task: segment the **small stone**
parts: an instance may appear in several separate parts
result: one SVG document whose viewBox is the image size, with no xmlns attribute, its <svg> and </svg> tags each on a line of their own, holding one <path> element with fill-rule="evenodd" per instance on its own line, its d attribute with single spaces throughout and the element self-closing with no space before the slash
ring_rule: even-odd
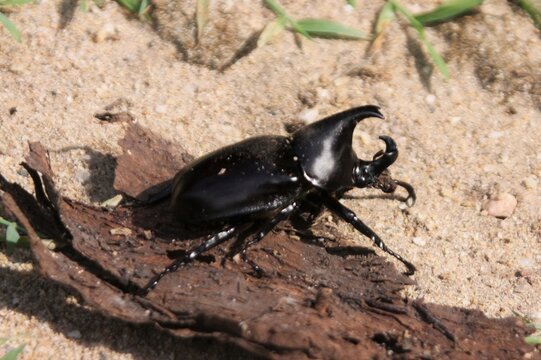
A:
<svg viewBox="0 0 541 360">
<path fill-rule="evenodd" d="M 167 106 L 162 104 L 160 105 L 155 106 L 154 111 L 159 114 L 163 114 L 167 112 Z"/>
<path fill-rule="evenodd" d="M 517 201 L 515 197 L 508 193 L 501 193 L 492 199 L 488 201 L 484 204 L 483 208 L 489 216 L 493 216 L 502 219 L 509 217 L 514 211 L 517 205 Z"/>
<path fill-rule="evenodd" d="M 426 96 L 425 101 L 430 107 L 434 106 L 436 100 L 436 96 L 432 94 L 430 94 Z"/>
<path fill-rule="evenodd" d="M 306 109 L 302 111 L 298 114 L 298 118 L 308 124 L 312 123 L 318 119 L 319 114 L 319 110 L 316 108 L 312 108 L 310 109 Z"/>
<path fill-rule="evenodd" d="M 416 245 L 423 247 L 426 245 L 426 240 L 420 237 L 414 237 L 412 240 L 412 242 Z"/>
<path fill-rule="evenodd" d="M 132 234 L 132 230 L 128 228 L 124 227 L 120 227 L 122 228 L 114 228 L 110 230 L 110 234 L 113 235 L 120 235 L 129 236 Z"/>
<path fill-rule="evenodd" d="M 457 116 L 453 116 L 449 118 L 449 120 L 452 125 L 456 125 L 460 123 L 461 121 L 461 117 Z"/>
<path fill-rule="evenodd" d="M 521 258 L 518 262 L 519 266 L 522 268 L 530 269 L 534 267 L 535 265 L 535 260 L 531 258 Z"/>
<path fill-rule="evenodd" d="M 534 175 L 530 175 L 523 180 L 522 183 L 525 188 L 529 190 L 535 189 L 538 185 L 539 181 L 537 177 Z"/>
<path fill-rule="evenodd" d="M 77 339 L 81 339 L 82 335 L 80 331 L 78 330 L 73 330 L 69 332 L 68 331 L 67 336 L 68 338 Z"/>
<path fill-rule="evenodd" d="M 329 101 L 331 98 L 331 96 L 330 91 L 324 88 L 318 87 L 316 90 L 316 92 L 318 100 L 325 102 Z"/>
<path fill-rule="evenodd" d="M 100 203 L 100 207 L 113 209 L 117 207 L 123 199 L 123 196 L 120 194 L 117 195 Z"/>
<path fill-rule="evenodd" d="M 104 25 L 94 34 L 93 41 L 96 43 L 101 43 L 107 40 L 117 40 L 119 39 L 118 34 L 118 32 L 115 25 L 111 23 L 108 23 Z"/>
</svg>

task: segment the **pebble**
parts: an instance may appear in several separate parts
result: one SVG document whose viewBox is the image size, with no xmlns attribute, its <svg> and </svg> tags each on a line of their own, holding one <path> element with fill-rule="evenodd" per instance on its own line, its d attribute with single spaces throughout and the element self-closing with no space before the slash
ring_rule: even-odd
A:
<svg viewBox="0 0 541 360">
<path fill-rule="evenodd" d="M 515 197 L 508 193 L 501 193 L 492 199 L 488 201 L 484 204 L 483 208 L 487 213 L 488 215 L 496 217 L 502 219 L 509 217 L 514 211 L 517 205 L 517 201 Z"/>
<path fill-rule="evenodd" d="M 534 175 L 531 175 L 527 177 L 521 182 L 526 189 L 531 190 L 536 188 L 539 182 L 538 178 Z"/>
<path fill-rule="evenodd" d="M 430 94 L 426 96 L 425 101 L 429 106 L 434 106 L 436 100 L 436 96 L 432 94 Z"/>
<path fill-rule="evenodd" d="M 416 245 L 424 247 L 426 244 L 426 240 L 420 237 L 414 237 L 412 240 L 412 242 Z"/>
<path fill-rule="evenodd" d="M 163 114 L 167 112 L 167 106 L 162 104 L 160 105 L 155 106 L 154 111 L 159 114 Z"/>
<path fill-rule="evenodd" d="M 106 40 L 118 40 L 118 36 L 116 27 L 113 23 L 108 23 L 104 25 L 94 34 L 93 41 L 96 43 L 101 43 L 105 41 Z"/>
<path fill-rule="evenodd" d="M 306 109 L 302 111 L 298 114 L 298 118 L 308 124 L 312 123 L 318 119 L 319 115 L 319 110 L 316 108 L 312 108 L 310 109 Z"/>
</svg>

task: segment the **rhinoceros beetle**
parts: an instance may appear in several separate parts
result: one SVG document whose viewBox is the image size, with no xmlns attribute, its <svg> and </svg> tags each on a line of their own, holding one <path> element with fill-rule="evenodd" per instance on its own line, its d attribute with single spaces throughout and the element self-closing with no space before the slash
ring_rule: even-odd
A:
<svg viewBox="0 0 541 360">
<path fill-rule="evenodd" d="M 387 169 L 399 157 L 395 141 L 389 136 L 379 136 L 385 143 L 386 149 L 375 154 L 371 161 L 359 160 L 352 148 L 352 138 L 355 127 L 362 120 L 369 117 L 384 118 L 377 106 L 369 105 L 350 109 L 305 126 L 289 136 L 258 136 L 224 147 L 195 160 L 183 168 L 175 177 L 170 190 L 171 200 L 170 208 L 182 223 L 193 225 L 222 224 L 222 230 L 188 252 L 150 280 L 142 290 L 144 295 L 153 289 L 165 275 L 192 261 L 208 250 L 226 241 L 242 231 L 246 231 L 245 224 L 253 224 L 251 231 L 255 234 L 239 251 L 246 262 L 246 248 L 260 241 L 279 223 L 302 209 L 304 203 L 309 202 L 316 205 L 316 215 L 325 207 L 355 227 L 359 232 L 368 237 L 381 249 L 399 260 L 406 266 L 408 276 L 417 270 L 412 264 L 388 248 L 375 232 L 366 225 L 349 209 L 338 201 L 346 192 L 354 188 L 376 187 L 387 193 L 393 193 L 399 185 L 407 190 L 410 207 L 415 202 L 415 193 L 412 185 L 392 179 Z M 256 264 L 251 263 L 255 271 L 260 271 Z"/>
</svg>

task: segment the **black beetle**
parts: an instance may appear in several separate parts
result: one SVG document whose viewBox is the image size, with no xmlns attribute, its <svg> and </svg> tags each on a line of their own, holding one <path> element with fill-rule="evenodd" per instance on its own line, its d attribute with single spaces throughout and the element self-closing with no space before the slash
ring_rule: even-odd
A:
<svg viewBox="0 0 541 360">
<path fill-rule="evenodd" d="M 371 161 L 359 160 L 352 148 L 353 131 L 360 120 L 370 117 L 384 118 L 377 106 L 369 105 L 347 110 L 306 126 L 289 136 L 264 136 L 254 137 L 220 149 L 195 160 L 184 168 L 175 176 L 171 190 L 171 209 L 181 222 L 194 225 L 223 224 L 222 230 L 174 262 L 152 279 L 142 290 L 144 294 L 153 289 L 164 276 L 193 260 L 208 250 L 224 242 L 245 229 L 245 223 L 255 223 L 254 237 L 246 243 L 240 251 L 245 258 L 246 248 L 258 242 L 280 222 L 300 210 L 303 204 L 309 202 L 317 207 L 314 215 L 319 214 L 324 206 L 352 225 L 363 234 L 373 240 L 376 245 L 402 262 L 407 268 L 407 274 L 411 276 L 416 270 L 414 266 L 386 246 L 383 241 L 350 210 L 340 203 L 339 199 L 351 188 L 376 187 L 387 193 L 394 192 L 399 185 L 408 191 L 408 199 L 412 206 L 416 198 L 413 187 L 407 183 L 392 179 L 386 169 L 398 158 L 398 151 L 394 140 L 387 136 L 379 136 L 386 144 L 386 151 L 379 151 Z M 256 264 L 250 263 L 256 271 L 260 271 Z"/>
</svg>

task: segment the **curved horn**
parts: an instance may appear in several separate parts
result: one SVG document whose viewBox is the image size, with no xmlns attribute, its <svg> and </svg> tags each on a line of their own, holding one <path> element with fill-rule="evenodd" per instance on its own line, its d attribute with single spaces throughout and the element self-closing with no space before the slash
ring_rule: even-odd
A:
<svg viewBox="0 0 541 360">
<path fill-rule="evenodd" d="M 385 153 L 384 151 L 383 155 L 373 161 L 370 166 L 372 174 L 377 175 L 379 174 L 393 163 L 395 162 L 398 156 L 398 150 L 395 141 L 391 137 L 387 136 L 382 136 L 378 137 L 385 142 L 386 146 Z"/>
</svg>

